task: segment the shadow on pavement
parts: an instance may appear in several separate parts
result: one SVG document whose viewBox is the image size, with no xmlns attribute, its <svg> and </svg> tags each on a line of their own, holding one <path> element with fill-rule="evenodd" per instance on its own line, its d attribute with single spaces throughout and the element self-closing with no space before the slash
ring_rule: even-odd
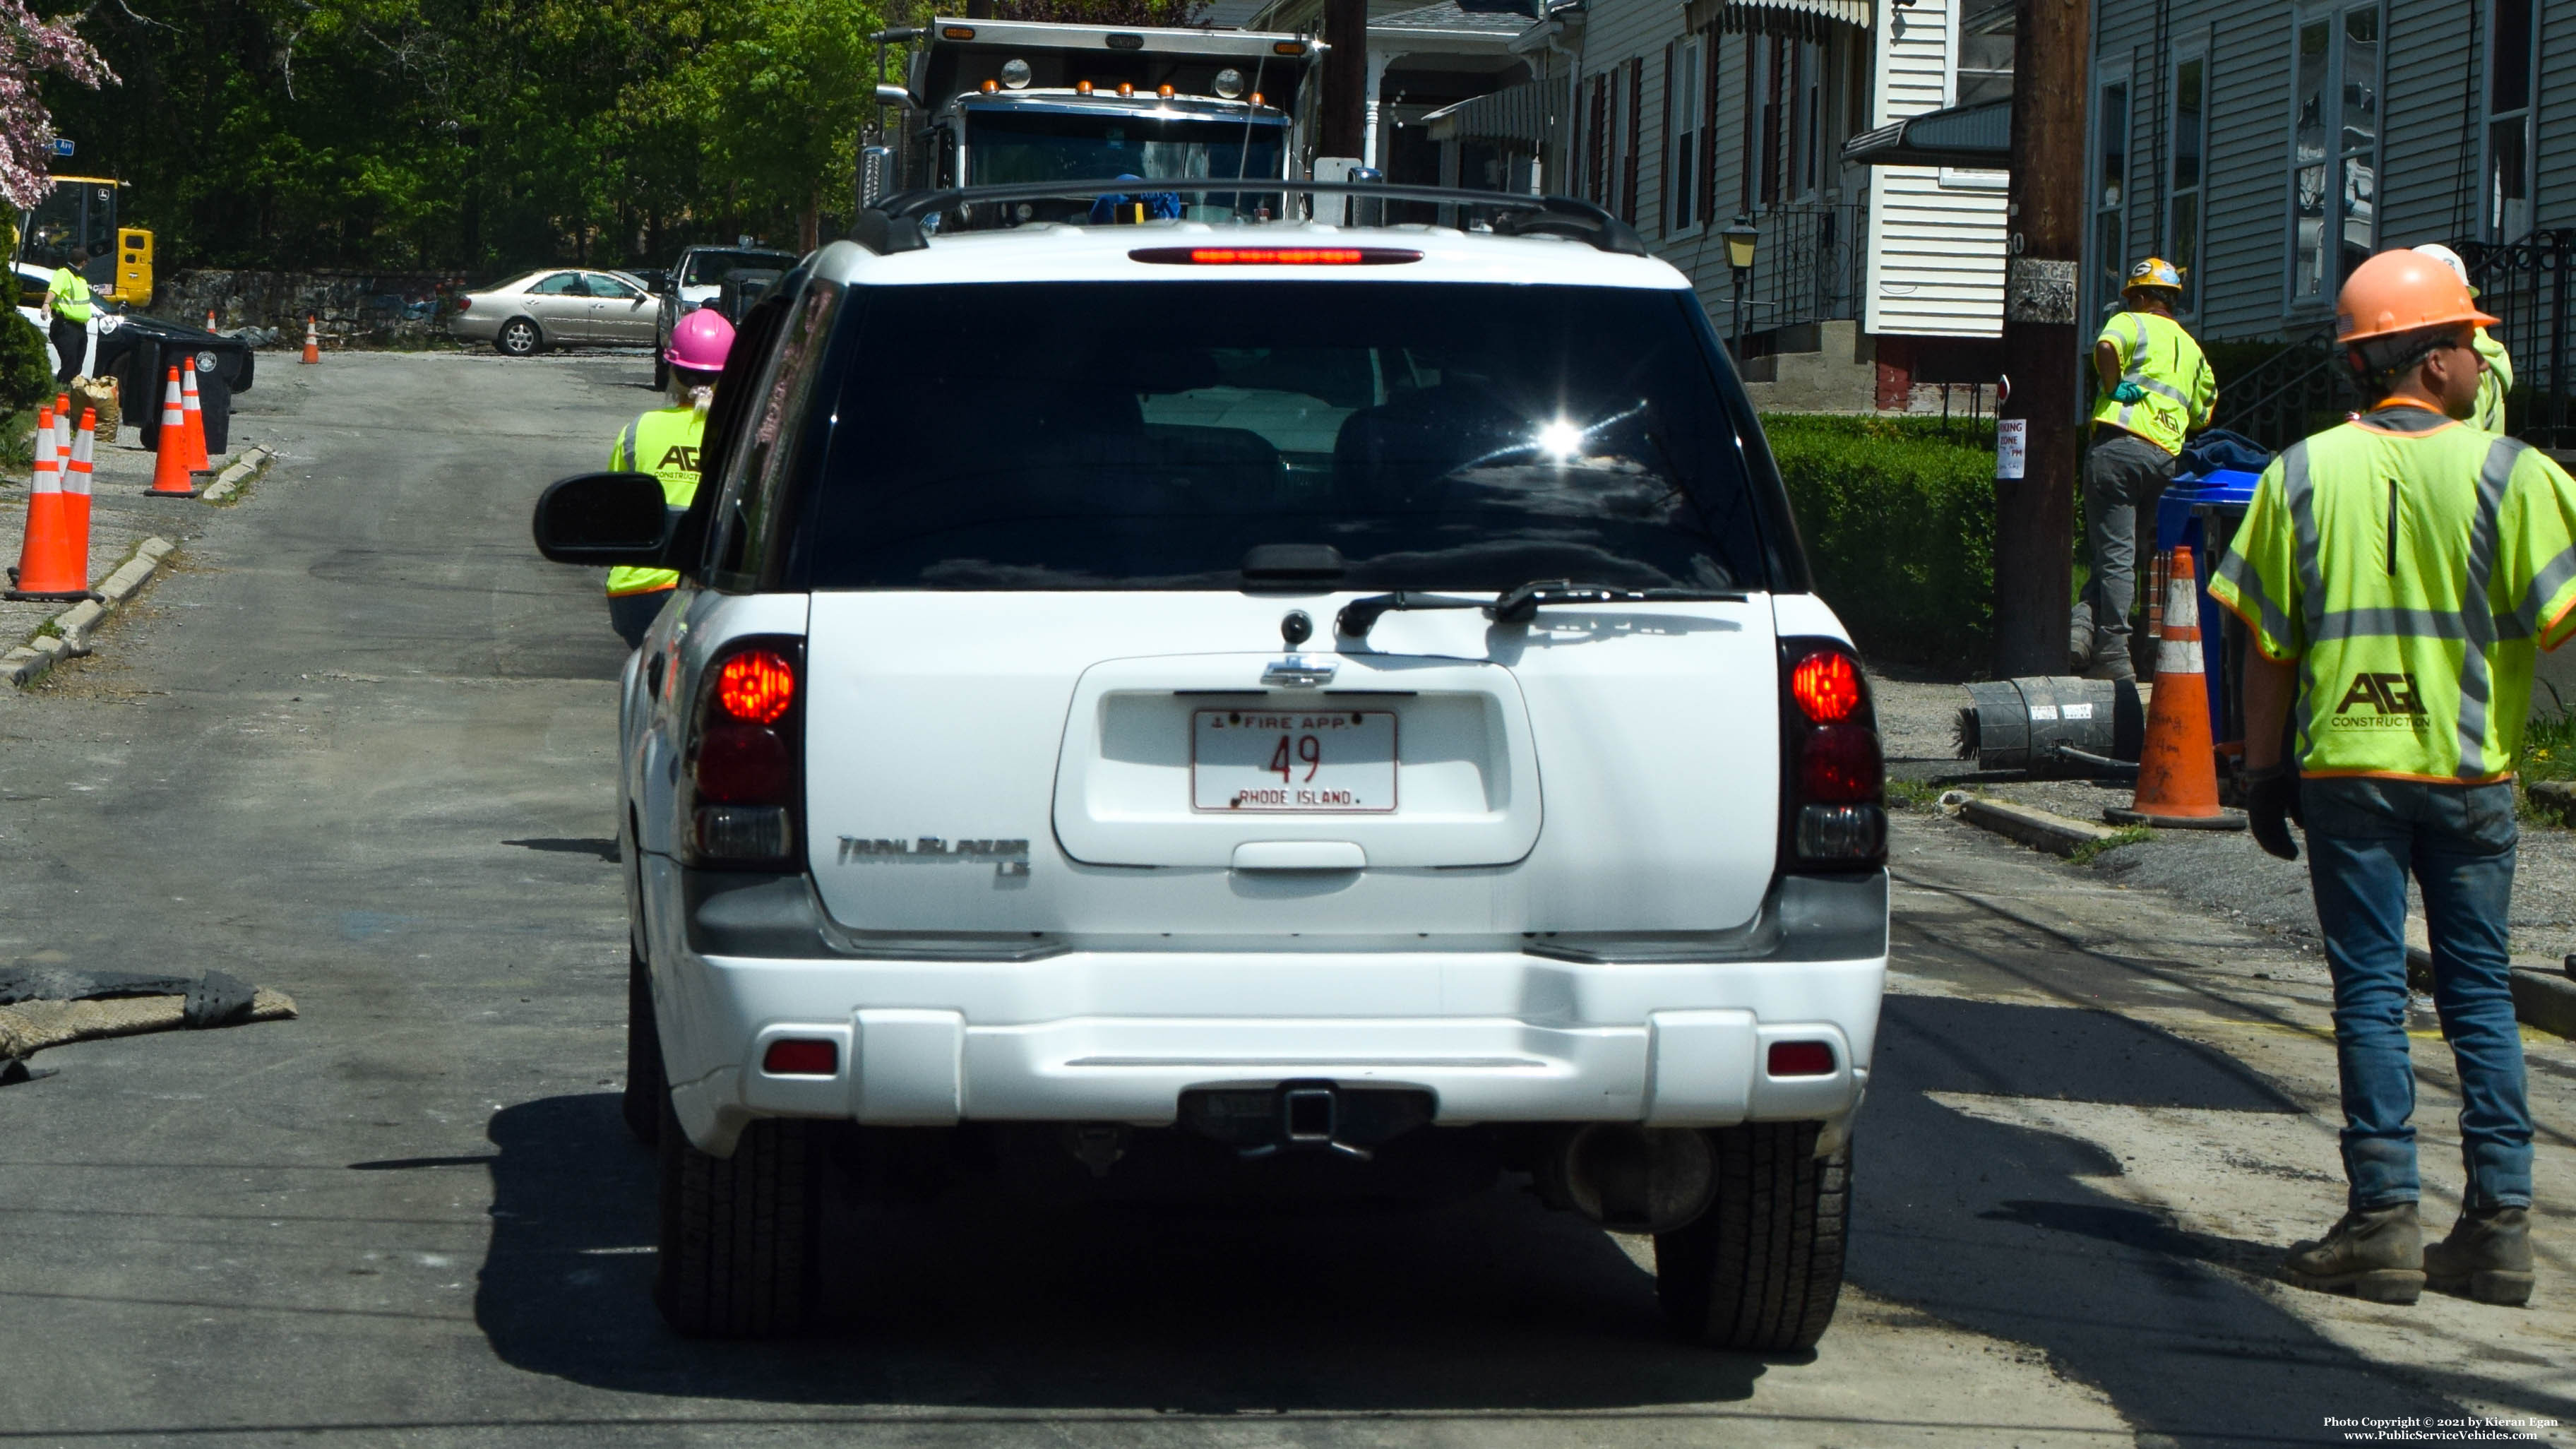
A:
<svg viewBox="0 0 2576 1449">
<path fill-rule="evenodd" d="M 2120 1160 L 2092 1143 L 1968 1117 L 1925 1095 L 1936 1091 L 2269 1113 L 2297 1110 L 2241 1063 L 2108 1012 L 1899 995 L 1888 999 L 1859 1144 L 1851 1283 L 1971 1329 L 2045 1350 L 2055 1371 L 2102 1389 L 2135 1429 L 2185 1443 L 2320 1442 L 2325 1416 L 2459 1416 L 2468 1412 L 2349 1351 L 2220 1267 L 2268 1275 L 2282 1247 L 2192 1233 L 2078 1180 L 2120 1175 Z"/>
<path fill-rule="evenodd" d="M 651 1304 L 654 1192 L 651 1156 L 624 1135 L 613 1094 L 549 1098 L 506 1108 L 493 1119 L 494 1231 L 476 1300 L 477 1319 L 501 1358 L 523 1369 L 626 1391 L 815 1404 L 891 1404 L 1216 1413 L 1327 1409 L 1565 1409 L 1743 1400 L 1764 1362 L 1688 1350 L 1666 1339 L 1649 1278 L 1603 1234 L 1502 1189 L 1444 1208 L 1257 1213 L 1071 1204 L 1050 1215 L 937 1208 L 860 1214 L 874 1264 L 834 1281 L 849 1313 L 836 1335 L 794 1344 L 685 1343 L 666 1332 Z"/>
<path fill-rule="evenodd" d="M 849 1311 L 838 1336 L 790 1344 L 692 1344 L 670 1337 L 650 1305 L 654 1198 L 651 1158 L 623 1135 L 611 1093 L 518 1103 L 493 1117 L 495 1222 L 475 1309 L 497 1355 L 519 1368 L 614 1390 L 787 1403 L 1203 1412 L 1644 1408 L 1748 1399 L 1765 1372 L 1799 1372 L 1805 1358 L 1767 1360 L 1688 1349 L 1665 1338 L 1649 1278 L 1608 1237 L 1504 1187 L 1442 1209 L 1253 1214 L 1076 1205 L 1054 1210 L 869 1212 L 856 1221 L 873 1266 L 835 1281 Z M 1853 1284 L 1970 1329 L 2043 1349 L 2059 1372 L 2103 1389 L 2135 1427 L 2186 1442 L 2313 1442 L 2325 1415 L 2462 1413 L 2332 1342 L 2213 1264 L 2258 1269 L 2273 1249 L 2192 1235 L 2078 1181 L 2121 1170 L 2093 1145 L 1962 1116 L 1924 1094 L 1957 1090 L 2264 1112 L 2289 1111 L 2285 1098 L 2234 1062 L 2099 1011 L 1893 997 L 1860 1142 Z M 1917 1406 L 1887 1404 L 1888 1421 L 1912 1419 Z"/>
</svg>

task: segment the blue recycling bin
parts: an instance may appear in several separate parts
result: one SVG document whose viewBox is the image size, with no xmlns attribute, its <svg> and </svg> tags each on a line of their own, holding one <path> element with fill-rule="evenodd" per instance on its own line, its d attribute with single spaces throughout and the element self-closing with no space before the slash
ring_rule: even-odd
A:
<svg viewBox="0 0 2576 1449">
<path fill-rule="evenodd" d="M 2245 646 L 2240 623 L 2215 608 L 2208 587 L 2217 559 L 2246 513 L 2260 475 L 2254 472 L 2215 468 L 2205 473 L 2178 476 L 2159 498 L 2156 523 L 2156 547 L 2160 554 L 2180 546 L 2193 549 L 2213 740 L 2221 744 L 2242 740 L 2242 713 L 2232 666 Z"/>
</svg>

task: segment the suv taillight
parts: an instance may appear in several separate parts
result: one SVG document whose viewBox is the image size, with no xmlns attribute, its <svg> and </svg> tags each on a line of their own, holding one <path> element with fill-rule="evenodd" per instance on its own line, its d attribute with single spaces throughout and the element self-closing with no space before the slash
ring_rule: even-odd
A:
<svg viewBox="0 0 2576 1449">
<path fill-rule="evenodd" d="M 778 868 L 791 862 L 800 849 L 802 729 L 801 640 L 763 636 L 732 641 L 704 670 L 687 740 L 683 773 L 684 857 L 691 865 Z"/>
<path fill-rule="evenodd" d="M 1825 639 L 1782 640 L 1783 858 L 1787 868 L 1851 869 L 1883 865 L 1886 849 L 1883 760 L 1866 682 L 1848 645 Z"/>
</svg>

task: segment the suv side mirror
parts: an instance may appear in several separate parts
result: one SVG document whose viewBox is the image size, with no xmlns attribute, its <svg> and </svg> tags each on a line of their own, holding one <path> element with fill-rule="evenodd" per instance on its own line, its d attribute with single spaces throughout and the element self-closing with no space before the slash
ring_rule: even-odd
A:
<svg viewBox="0 0 2576 1449">
<path fill-rule="evenodd" d="M 660 269 L 639 269 L 632 274 L 643 282 L 648 292 L 658 296 L 670 290 L 669 280 L 667 271 Z"/>
<path fill-rule="evenodd" d="M 666 543 L 671 534 L 670 514 L 660 480 L 652 474 L 604 472 L 570 476 L 547 486 L 534 509 L 533 533 L 540 555 L 553 562 L 590 565 L 665 566 Z"/>
</svg>

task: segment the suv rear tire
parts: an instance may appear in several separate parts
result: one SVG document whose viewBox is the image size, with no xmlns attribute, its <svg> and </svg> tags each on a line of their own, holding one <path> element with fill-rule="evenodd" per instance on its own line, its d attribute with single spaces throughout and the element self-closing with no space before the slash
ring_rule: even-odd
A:
<svg viewBox="0 0 2576 1449">
<path fill-rule="evenodd" d="M 1710 1132 L 1719 1175 L 1715 1199 L 1699 1219 L 1684 1228 L 1656 1236 L 1657 1293 L 1668 1320 L 1680 1336 L 1718 1348 L 1755 1352 L 1784 1352 L 1811 1349 L 1831 1322 L 1842 1280 L 1848 1220 L 1850 1144 L 1819 1160 L 1814 1152 L 1819 1126 L 1813 1123 L 1754 1123 Z"/>
<path fill-rule="evenodd" d="M 630 972 L 627 1009 L 626 1064 L 621 1112 L 628 1129 L 638 1142 L 649 1147 L 657 1143 L 669 1088 L 659 1042 L 648 967 L 630 943 Z"/>
<path fill-rule="evenodd" d="M 660 1128 L 660 1214 L 656 1301 L 669 1326 L 684 1337 L 770 1339 L 804 1331 L 815 1308 L 826 1124 L 800 1119 L 765 1119 L 746 1128 L 731 1159 L 718 1159 L 695 1148 L 681 1128 L 665 1095 Z"/>
</svg>

